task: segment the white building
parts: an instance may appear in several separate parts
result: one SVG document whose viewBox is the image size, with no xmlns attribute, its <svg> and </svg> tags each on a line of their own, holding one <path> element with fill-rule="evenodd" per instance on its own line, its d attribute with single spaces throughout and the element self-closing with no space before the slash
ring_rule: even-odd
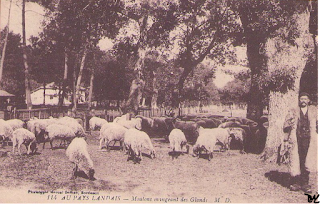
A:
<svg viewBox="0 0 320 204">
<path fill-rule="evenodd" d="M 45 90 L 45 105 L 58 105 L 59 99 L 59 87 L 54 84 L 56 83 L 53 82 L 48 84 L 47 83 Z M 31 92 L 31 97 L 32 105 L 43 105 L 44 99 L 44 88 L 45 87 L 41 86 Z M 83 87 L 81 87 L 80 90 L 80 96 L 78 102 L 78 104 L 82 104 L 86 103 L 86 89 Z M 67 98 L 64 99 L 64 105 L 70 105 L 72 100 L 72 95 L 70 94 L 68 94 Z"/>
</svg>

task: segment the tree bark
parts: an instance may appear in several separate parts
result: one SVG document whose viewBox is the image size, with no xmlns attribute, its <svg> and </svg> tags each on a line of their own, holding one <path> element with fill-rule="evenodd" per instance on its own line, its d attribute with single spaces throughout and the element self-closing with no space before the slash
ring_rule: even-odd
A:
<svg viewBox="0 0 320 204">
<path fill-rule="evenodd" d="M 151 106 L 152 109 L 156 109 L 157 107 L 158 91 L 156 87 L 156 73 L 157 72 L 153 71 L 152 76 L 153 77 L 152 90 Z"/>
<path fill-rule="evenodd" d="M 249 15 L 254 11 L 251 11 L 247 8 L 243 8 L 239 10 L 240 17 L 246 40 L 247 44 L 247 54 L 249 65 L 251 72 L 251 82 L 249 94 L 247 102 L 247 115 L 246 117 L 257 122 L 263 114 L 263 110 L 264 106 L 263 102 L 266 97 L 262 92 L 260 88 L 260 82 L 259 78 L 263 70 L 266 66 L 265 61 L 265 57 L 263 53 L 261 53 L 261 48 L 265 44 L 266 40 L 266 34 L 253 31 L 250 26 L 250 22 Z"/>
<path fill-rule="evenodd" d="M 268 40 L 265 47 L 265 52 L 267 59 L 268 74 L 272 76 L 275 72 L 287 70 L 286 71 L 293 70 L 292 76 L 294 80 L 293 87 L 284 93 L 276 90 L 271 90 L 270 94 L 269 109 L 269 124 L 268 133 L 265 150 L 262 154 L 262 159 L 270 161 L 276 161 L 278 149 L 282 142 L 284 137 L 283 130 L 283 126 L 286 115 L 290 109 L 298 107 L 298 99 L 301 75 L 306 65 L 308 53 L 312 52 L 313 46 L 312 39 L 308 28 L 310 16 L 310 11 L 307 9 L 306 11 L 299 14 L 294 14 L 292 18 L 296 19 L 296 26 L 300 35 L 295 40 L 295 45 L 289 44 L 288 42 L 284 42 L 281 38 L 277 37 L 269 39 Z"/>
<path fill-rule="evenodd" d="M 93 88 L 94 76 L 94 72 L 95 71 L 91 70 L 90 85 L 88 100 L 88 110 L 89 110 L 91 109 L 93 92 Z"/>
<path fill-rule="evenodd" d="M 59 102 L 58 106 L 61 108 L 62 107 L 64 103 L 64 99 L 66 98 L 66 90 L 68 75 L 68 54 L 66 49 L 65 47 L 65 51 L 64 55 L 65 53 L 64 66 L 64 74 L 62 88 L 62 94 L 60 98 L 59 97 Z"/>
<path fill-rule="evenodd" d="M 80 67 L 79 72 L 76 83 L 75 88 L 75 94 L 73 98 L 74 100 L 73 104 L 74 103 L 72 110 L 72 112 L 75 112 L 77 109 L 77 105 L 80 93 L 78 92 L 80 92 L 80 88 L 82 76 L 84 68 L 86 56 L 87 54 L 87 49 L 85 48 L 84 52 L 81 59 Z"/>
<path fill-rule="evenodd" d="M 30 80 L 29 69 L 27 61 L 27 56 L 26 43 L 26 39 L 25 22 L 25 0 L 22 0 L 22 35 L 23 41 L 22 45 L 23 53 L 23 58 L 25 70 L 25 83 L 26 97 L 27 109 L 31 109 L 32 107 L 31 95 L 30 84 Z"/>
<path fill-rule="evenodd" d="M 10 20 L 11 8 L 12 0 L 10 0 L 9 12 L 8 16 L 7 31 L 4 41 L 4 46 L 2 52 L 0 66 L 0 83 L 2 80 L 3 70 L 4 62 L 6 51 L 7 44 L 8 40 L 8 36 L 10 31 L 9 28 Z"/>
</svg>

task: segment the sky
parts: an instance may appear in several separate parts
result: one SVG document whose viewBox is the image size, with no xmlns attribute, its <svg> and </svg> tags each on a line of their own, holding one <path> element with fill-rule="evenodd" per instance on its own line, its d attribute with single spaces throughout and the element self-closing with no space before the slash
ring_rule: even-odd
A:
<svg viewBox="0 0 320 204">
<path fill-rule="evenodd" d="M 43 28 L 42 23 L 44 17 L 45 11 L 40 5 L 30 2 L 26 2 L 26 31 L 27 41 L 32 35 L 37 37 Z M 22 34 L 21 0 L 12 0 L 11 12 L 10 19 L 10 23 L 9 27 L 12 32 Z M 224 73 L 223 69 L 241 70 L 245 68 L 240 66 L 235 67 L 230 65 L 225 65 L 227 66 L 217 68 L 216 77 L 213 81 L 218 88 L 222 88 L 225 84 L 233 79 L 233 76 Z M 10 0 L 0 0 L 1 4 L 1 11 L 0 28 L 3 29 L 7 25 L 8 21 L 8 17 L 10 2 Z M 121 30 L 120 31 L 121 36 L 130 35 L 135 35 L 137 31 L 137 26 L 134 22 L 130 23 L 128 27 Z M 100 49 L 106 51 L 112 49 L 113 45 L 112 39 L 104 38 L 99 41 L 98 45 Z M 237 47 L 236 52 L 238 59 L 246 59 L 246 47 Z"/>
</svg>

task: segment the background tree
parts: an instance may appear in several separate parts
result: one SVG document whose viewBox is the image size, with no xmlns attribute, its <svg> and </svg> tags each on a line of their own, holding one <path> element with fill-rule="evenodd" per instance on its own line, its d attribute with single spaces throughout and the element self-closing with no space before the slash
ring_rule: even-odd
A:
<svg viewBox="0 0 320 204">
<path fill-rule="evenodd" d="M 16 102 L 20 105 L 25 103 L 25 95 L 24 72 L 24 67 L 22 54 L 21 41 L 21 37 L 20 35 L 9 32 L 8 38 L 8 42 L 6 50 L 6 56 L 4 60 L 3 79 L 0 84 L 1 89 L 3 89 L 15 95 Z M 1 38 L 1 42 L 3 40 L 5 31 L 3 29 L 0 34 Z M 4 45 L 2 44 L 0 47 L 2 49 Z"/>
<path fill-rule="evenodd" d="M 176 46 L 178 44 L 179 53 L 177 58 L 176 65 L 184 69 L 183 71 L 177 85 L 179 92 L 179 97 L 183 96 L 183 89 L 184 83 L 190 73 L 207 57 L 215 61 L 216 64 L 225 64 L 228 56 L 232 56 L 230 49 L 232 38 L 231 33 L 235 32 L 239 27 L 234 14 L 228 7 L 225 1 L 199 1 L 190 0 L 186 1 L 179 1 L 179 6 L 177 10 L 176 18 L 179 20 L 175 30 L 171 34 Z"/>
<path fill-rule="evenodd" d="M 130 36 L 122 35 L 126 37 L 120 37 L 118 41 L 128 41 L 128 37 L 133 46 L 133 51 L 127 66 L 132 68 L 133 70 L 134 77 L 132 81 L 128 98 L 124 108 L 124 112 L 128 112 L 136 114 L 141 100 L 142 99 L 146 76 L 143 75 L 144 71 L 146 54 L 164 44 L 168 38 L 170 29 L 171 31 L 174 27 L 174 19 L 175 3 L 171 1 L 159 1 L 155 0 L 151 1 L 142 0 L 138 1 L 125 1 L 126 9 L 125 15 L 128 20 L 128 24 L 124 32 L 132 31 L 132 27 L 135 27 L 135 34 Z M 154 79 L 154 75 L 148 75 Z M 155 93 L 156 89 L 151 91 Z M 156 99 L 152 100 L 156 102 Z"/>
<path fill-rule="evenodd" d="M 65 59 L 72 60 L 77 60 L 70 63 L 73 68 L 73 74 L 74 78 L 73 83 L 73 111 L 77 110 L 77 103 L 79 95 L 80 85 L 82 81 L 83 72 L 85 67 L 85 63 L 87 55 L 97 44 L 102 37 L 115 37 L 122 24 L 121 11 L 122 13 L 123 6 L 122 2 L 109 0 L 105 1 L 87 1 L 83 0 L 79 1 L 71 0 L 66 1 L 60 1 L 56 11 L 52 12 L 52 17 L 46 27 L 48 33 L 54 32 L 49 36 L 52 36 L 54 40 L 61 42 L 65 45 Z M 68 67 L 69 63 L 67 62 L 65 67 Z M 78 69 L 75 68 L 77 65 Z"/>
<path fill-rule="evenodd" d="M 219 90 L 221 102 L 224 104 L 234 103 L 239 104 L 247 104 L 249 91 L 251 82 L 250 77 L 250 70 L 246 70 L 238 73 L 233 73 L 234 77 L 234 79 L 226 84 L 224 87 Z"/>
</svg>

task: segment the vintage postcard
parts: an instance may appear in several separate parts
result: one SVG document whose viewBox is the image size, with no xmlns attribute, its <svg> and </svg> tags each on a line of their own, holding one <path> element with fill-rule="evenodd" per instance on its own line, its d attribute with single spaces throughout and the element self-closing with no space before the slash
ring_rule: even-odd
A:
<svg viewBox="0 0 320 204">
<path fill-rule="evenodd" d="M 1 0 L 0 43 L 0 203 L 240 203 L 318 203 L 318 4 L 316 0 L 103 0 Z"/>
</svg>

